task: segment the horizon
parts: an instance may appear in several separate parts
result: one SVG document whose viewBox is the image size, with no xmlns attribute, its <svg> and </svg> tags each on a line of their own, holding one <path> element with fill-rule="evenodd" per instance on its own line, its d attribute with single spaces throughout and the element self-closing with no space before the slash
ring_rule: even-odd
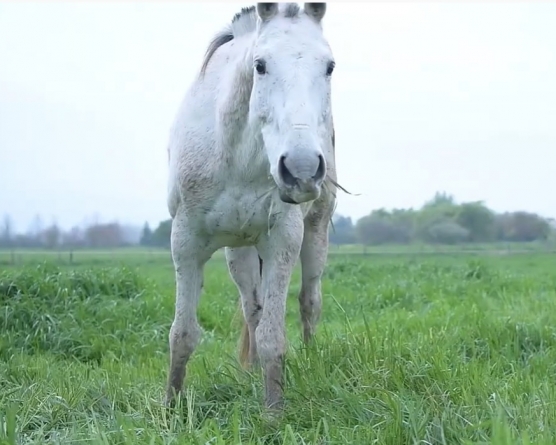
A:
<svg viewBox="0 0 556 445">
<path fill-rule="evenodd" d="M 337 139 L 336 155 L 339 183 L 355 195 L 338 192 L 337 213 L 356 220 L 379 208 L 419 208 L 439 190 L 447 190 L 458 202 L 481 201 L 495 212 L 527 211 L 549 218 L 556 218 L 556 197 L 550 190 L 556 158 L 556 30 L 550 17 L 556 17 L 556 3 L 425 3 L 416 4 L 354 3 L 330 3 L 322 25 L 338 62 L 333 80 L 333 105 Z M 143 227 L 146 220 L 152 228 L 170 217 L 166 208 L 166 148 L 170 127 L 189 83 L 197 73 L 210 40 L 246 3 L 50 3 L 0 3 L 0 188 L 0 212 L 10 215 L 18 232 L 26 231 L 38 214 L 47 226 L 55 219 L 61 228 L 70 228 L 95 218 Z"/>
<path fill-rule="evenodd" d="M 14 224 L 11 228 L 14 235 L 19 235 L 27 233 L 39 232 L 46 228 L 55 226 L 62 231 L 68 232 L 75 228 L 83 229 L 97 225 L 103 225 L 116 224 L 125 229 L 132 230 L 143 229 L 146 225 L 151 229 L 155 229 L 159 224 L 172 219 L 168 216 L 152 223 L 146 220 L 141 222 L 133 221 L 122 221 L 112 218 L 103 218 L 97 213 L 82 218 L 80 223 L 69 226 L 64 226 L 60 224 L 55 220 L 51 221 L 45 221 L 40 214 L 36 214 L 23 231 Z M 498 215 L 509 213 L 525 212 L 530 214 L 534 214 L 545 220 L 554 228 L 556 228 L 556 215 L 545 215 L 521 209 L 497 211 L 489 207 L 485 200 L 465 201 L 458 200 L 455 196 L 445 191 L 437 191 L 434 196 L 427 198 L 421 205 L 417 206 L 404 208 L 396 207 L 384 207 L 369 209 L 369 211 L 359 217 L 356 217 L 336 211 L 333 215 L 332 220 L 338 217 L 349 218 L 354 225 L 360 219 L 371 214 L 373 211 L 383 210 L 390 212 L 397 210 L 414 211 L 419 212 L 438 195 L 443 195 L 451 198 L 456 206 L 472 203 L 481 203 L 490 210 Z M 7 213 L 3 215 L 2 224 L 8 218 L 12 224 L 14 219 Z"/>
</svg>

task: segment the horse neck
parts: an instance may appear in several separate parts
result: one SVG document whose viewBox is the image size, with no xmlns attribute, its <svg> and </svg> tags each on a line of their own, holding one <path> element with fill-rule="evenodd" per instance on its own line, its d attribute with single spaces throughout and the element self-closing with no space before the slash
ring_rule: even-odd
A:
<svg viewBox="0 0 556 445">
<path fill-rule="evenodd" d="M 267 160 L 263 145 L 259 127 L 255 124 L 251 124 L 248 119 L 250 98 L 253 85 L 253 75 L 251 63 L 252 59 L 253 38 L 244 37 L 241 41 L 237 41 L 238 46 L 231 55 L 220 81 L 222 85 L 218 89 L 216 101 L 217 113 L 217 132 L 220 150 L 220 155 L 225 164 L 237 167 L 232 174 L 239 169 L 244 173 L 248 172 L 251 176 L 257 174 L 257 167 L 266 168 L 265 164 Z"/>
</svg>

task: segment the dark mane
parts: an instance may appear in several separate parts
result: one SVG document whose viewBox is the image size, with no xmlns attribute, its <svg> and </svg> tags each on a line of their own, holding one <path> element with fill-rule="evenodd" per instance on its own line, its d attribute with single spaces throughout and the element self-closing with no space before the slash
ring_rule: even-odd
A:
<svg viewBox="0 0 556 445">
<path fill-rule="evenodd" d="M 216 35 L 209 44 L 205 54 L 200 72 L 203 76 L 210 61 L 218 49 L 227 43 L 240 36 L 256 30 L 257 22 L 257 17 L 256 6 L 242 7 L 241 11 L 235 14 L 230 24 Z M 283 15 L 288 18 L 293 18 L 299 15 L 300 9 L 297 3 L 280 4 Z"/>
<path fill-rule="evenodd" d="M 221 31 L 213 38 L 208 47 L 204 57 L 201 69 L 201 75 L 204 74 L 209 63 L 216 51 L 222 46 L 231 41 L 238 36 L 247 32 L 254 31 L 256 28 L 256 6 L 243 7 L 240 12 L 236 13 L 233 18 L 230 25 Z"/>
<path fill-rule="evenodd" d="M 209 63 L 216 50 L 225 44 L 233 40 L 234 36 L 231 31 L 229 32 L 226 30 L 216 35 L 210 43 L 205 54 L 201 68 L 201 75 L 205 75 L 204 74 Z"/>
</svg>

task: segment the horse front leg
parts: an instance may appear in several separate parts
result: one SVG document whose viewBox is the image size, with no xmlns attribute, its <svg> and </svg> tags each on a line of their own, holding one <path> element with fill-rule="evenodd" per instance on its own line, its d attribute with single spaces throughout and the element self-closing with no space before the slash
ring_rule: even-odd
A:
<svg viewBox="0 0 556 445">
<path fill-rule="evenodd" d="M 176 286 L 175 312 L 169 335 L 170 357 L 170 365 L 166 389 L 166 405 L 172 405 L 177 394 L 181 392 L 186 372 L 186 366 L 200 339 L 201 331 L 197 317 L 197 308 L 203 284 L 203 268 L 212 253 L 206 249 L 207 243 L 194 237 L 193 232 L 188 230 L 185 217 L 178 215 L 172 220 L 171 244 L 172 256 L 175 270 Z"/>
<path fill-rule="evenodd" d="M 265 385 L 265 404 L 267 408 L 279 410 L 283 408 L 283 370 L 285 362 L 286 342 L 285 316 L 286 310 L 286 300 L 292 272 L 300 251 L 303 235 L 303 219 L 299 218 L 289 218 L 287 223 L 275 225 L 268 236 L 259 243 L 258 250 L 263 260 L 262 275 L 262 291 L 264 295 L 262 315 L 255 331 L 257 352 L 263 370 Z"/>
</svg>

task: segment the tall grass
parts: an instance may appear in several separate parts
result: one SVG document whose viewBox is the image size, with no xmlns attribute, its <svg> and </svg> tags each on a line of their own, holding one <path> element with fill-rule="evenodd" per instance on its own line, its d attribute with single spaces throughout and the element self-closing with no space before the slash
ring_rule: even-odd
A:
<svg viewBox="0 0 556 445">
<path fill-rule="evenodd" d="M 206 271 L 205 292 L 198 309 L 204 336 L 188 367 L 187 390 L 178 408 L 168 411 L 161 404 L 168 363 L 167 335 L 173 314 L 173 273 L 170 263 L 132 267 L 119 263 L 110 267 L 86 266 L 76 268 L 46 264 L 7 269 L 0 274 L 0 443 L 128 444 L 554 444 L 556 435 L 556 262 L 552 256 L 532 254 L 518 257 L 486 258 L 466 256 L 374 258 L 344 257 L 331 259 L 324 278 L 324 310 L 315 343 L 307 348 L 300 341 L 297 300 L 299 270 L 294 277 L 287 309 L 289 347 L 286 369 L 286 409 L 282 419 L 270 421 L 260 407 L 263 393 L 261 374 L 241 371 L 235 357 L 238 330 L 237 293 L 222 261 L 211 262 Z"/>
</svg>

